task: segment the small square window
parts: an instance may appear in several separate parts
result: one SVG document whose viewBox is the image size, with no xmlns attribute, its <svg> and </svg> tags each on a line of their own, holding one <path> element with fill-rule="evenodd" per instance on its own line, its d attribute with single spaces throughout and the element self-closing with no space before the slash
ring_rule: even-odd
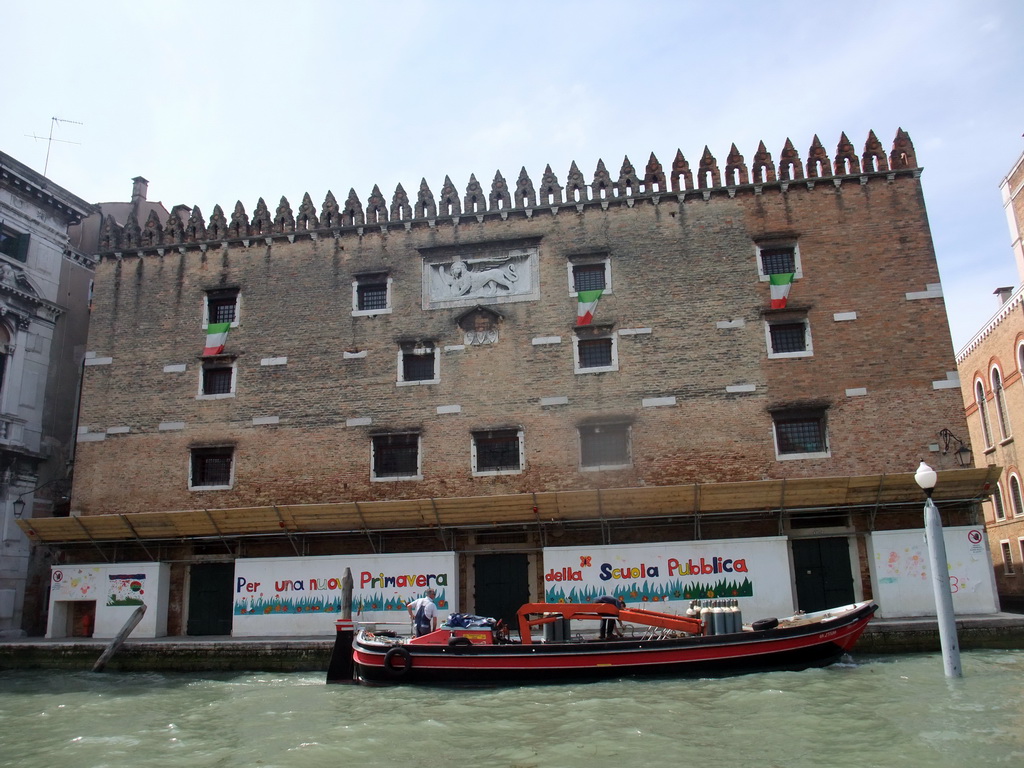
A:
<svg viewBox="0 0 1024 768">
<path fill-rule="evenodd" d="M 479 475 L 484 475 L 521 472 L 523 464 L 522 431 L 517 429 L 473 432 L 473 473 Z"/>
<path fill-rule="evenodd" d="M 806 357 L 813 354 L 811 343 L 809 323 L 805 318 L 795 320 L 775 320 L 766 322 L 766 331 L 768 347 L 768 357 L 773 358 Z"/>
<path fill-rule="evenodd" d="M 416 433 L 377 435 L 372 437 L 372 480 L 420 479 L 420 435 Z"/>
<path fill-rule="evenodd" d="M 618 370 L 617 347 L 615 334 L 603 335 L 596 335 L 574 336 L 575 373 L 592 373 Z"/>
<path fill-rule="evenodd" d="M 234 391 L 234 366 L 224 365 L 204 365 L 202 369 L 201 389 L 200 395 L 210 397 L 231 395 Z"/>
<path fill-rule="evenodd" d="M 391 312 L 391 278 L 386 274 L 363 275 L 358 276 L 353 283 L 353 316 L 363 316 L 379 314 L 386 314 Z"/>
<path fill-rule="evenodd" d="M 575 295 L 582 291 L 602 290 L 605 294 L 611 293 L 610 266 L 610 260 L 606 258 L 597 261 L 592 258 L 584 261 L 568 261 L 568 274 L 570 295 Z"/>
<path fill-rule="evenodd" d="M 823 413 L 781 413 L 773 415 L 777 454 L 777 458 L 819 458 L 828 456 L 825 423 L 825 417 Z"/>
<path fill-rule="evenodd" d="M 418 347 L 414 348 L 402 348 L 399 353 L 399 384 L 418 384 L 437 383 L 439 379 L 438 367 L 439 359 L 437 347 Z"/>
<path fill-rule="evenodd" d="M 190 489 L 222 489 L 231 488 L 233 481 L 233 447 L 192 448 L 191 455 Z"/>
<path fill-rule="evenodd" d="M 630 424 L 597 424 L 578 427 L 580 446 L 581 467 L 585 469 L 597 469 L 629 466 L 631 462 L 630 443 Z"/>
<path fill-rule="evenodd" d="M 780 244 L 768 244 L 756 246 L 757 254 L 757 267 L 760 280 L 768 281 L 771 275 L 793 273 L 796 280 L 802 278 L 801 258 L 798 246 L 794 243 L 784 243 Z"/>
<path fill-rule="evenodd" d="M 237 326 L 239 315 L 239 291 L 235 289 L 207 291 L 205 326 L 221 323 L 229 323 L 233 326 Z"/>
</svg>

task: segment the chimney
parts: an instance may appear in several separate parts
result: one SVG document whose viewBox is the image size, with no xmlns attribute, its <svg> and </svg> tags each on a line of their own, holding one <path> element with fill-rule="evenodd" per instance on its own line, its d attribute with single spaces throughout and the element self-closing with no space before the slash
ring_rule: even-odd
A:
<svg viewBox="0 0 1024 768">
<path fill-rule="evenodd" d="M 1013 293 L 1014 289 L 1011 285 L 1010 287 L 1000 287 L 995 289 L 994 293 L 998 298 L 1001 307 L 1008 300 Z"/>
<path fill-rule="evenodd" d="M 148 180 L 140 176 L 132 178 L 133 186 L 131 200 L 131 204 L 136 207 L 139 202 L 147 201 Z"/>
</svg>

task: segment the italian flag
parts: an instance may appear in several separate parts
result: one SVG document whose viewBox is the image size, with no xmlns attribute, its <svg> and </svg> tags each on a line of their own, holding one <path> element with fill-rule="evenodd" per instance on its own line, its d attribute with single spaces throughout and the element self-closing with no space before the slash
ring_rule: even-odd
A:
<svg viewBox="0 0 1024 768">
<path fill-rule="evenodd" d="M 770 275 L 771 309 L 782 309 L 786 307 L 787 300 L 795 273 L 779 273 Z"/>
<path fill-rule="evenodd" d="M 230 322 L 214 323 L 208 325 L 206 344 L 201 356 L 209 356 L 219 354 L 223 352 L 227 336 L 230 326 Z"/>
<path fill-rule="evenodd" d="M 578 302 L 577 325 L 588 325 L 592 322 L 597 303 L 603 292 L 603 289 L 578 291 Z"/>
</svg>

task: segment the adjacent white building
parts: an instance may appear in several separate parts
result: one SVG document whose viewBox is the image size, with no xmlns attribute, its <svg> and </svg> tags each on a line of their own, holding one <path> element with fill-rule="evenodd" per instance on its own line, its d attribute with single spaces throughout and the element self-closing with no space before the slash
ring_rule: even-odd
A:
<svg viewBox="0 0 1024 768">
<path fill-rule="evenodd" d="M 68 514 L 77 404 L 87 333 L 94 261 L 69 244 L 68 228 L 95 211 L 93 206 L 0 151 L 0 635 L 42 634 L 34 623 L 43 621 L 50 575 L 48 550 L 39 547 L 33 554 L 29 540 L 14 520 Z"/>
</svg>

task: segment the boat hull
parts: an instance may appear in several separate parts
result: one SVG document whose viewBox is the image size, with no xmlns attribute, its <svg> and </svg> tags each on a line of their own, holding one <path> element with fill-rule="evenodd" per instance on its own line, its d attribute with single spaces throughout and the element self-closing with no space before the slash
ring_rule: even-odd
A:
<svg viewBox="0 0 1024 768">
<path fill-rule="evenodd" d="M 357 634 L 352 644 L 354 682 L 371 684 L 516 684 L 598 679 L 642 675 L 680 676 L 691 675 L 722 675 L 764 670 L 801 669 L 831 664 L 852 648 L 877 608 L 873 602 L 851 606 L 833 619 L 792 626 L 715 636 L 524 644 L 478 645 L 433 645 L 399 644 L 389 638 L 378 639 L 364 633 Z"/>
</svg>

